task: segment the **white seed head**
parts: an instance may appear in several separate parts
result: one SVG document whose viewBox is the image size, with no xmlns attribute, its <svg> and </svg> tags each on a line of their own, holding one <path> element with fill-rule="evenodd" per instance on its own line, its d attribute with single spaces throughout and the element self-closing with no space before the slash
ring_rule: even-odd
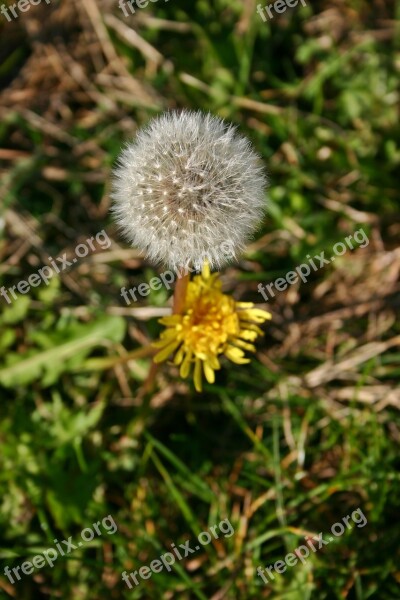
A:
<svg viewBox="0 0 400 600">
<path fill-rule="evenodd" d="M 261 219 L 266 204 L 265 191 L 267 180 L 261 161 L 248 140 L 236 132 L 236 128 L 213 116 L 199 112 L 184 111 L 167 113 L 151 121 L 121 153 L 114 173 L 112 194 L 114 214 L 118 223 L 128 240 L 146 254 L 149 259 L 173 268 L 191 265 L 199 270 L 206 257 L 212 267 L 220 268 L 232 257 L 221 250 L 228 241 L 235 255 L 239 254 Z"/>
</svg>

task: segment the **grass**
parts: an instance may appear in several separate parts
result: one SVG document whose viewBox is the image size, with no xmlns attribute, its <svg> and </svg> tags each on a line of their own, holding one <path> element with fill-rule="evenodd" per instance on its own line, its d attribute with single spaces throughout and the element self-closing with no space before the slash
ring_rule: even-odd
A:
<svg viewBox="0 0 400 600">
<path fill-rule="evenodd" d="M 400 159 L 398 114 L 400 54 L 399 3 L 316 1 L 264 24 L 255 12 L 255 2 L 228 0 L 156 3 L 127 20 L 113 4 L 87 0 L 81 5 L 54 2 L 31 9 L 10 24 L 0 17 L 0 143 L 2 216 L 0 220 L 0 286 L 11 287 L 46 265 L 49 256 L 73 256 L 75 247 L 105 228 L 112 242 L 110 248 L 93 252 L 69 269 L 9 305 L 0 296 L 0 564 L 0 598 L 97 600 L 105 598 L 206 600 L 303 599 L 393 600 L 400 597 L 399 540 L 400 471 L 399 466 L 399 235 L 398 174 Z M 250 365 L 239 368 L 227 363 L 201 395 L 170 366 L 161 367 L 152 393 L 142 393 L 151 362 L 139 352 L 161 332 L 156 316 L 169 297 L 165 288 L 128 307 L 121 301 L 120 289 L 149 281 L 158 271 L 122 241 L 108 213 L 110 169 L 124 141 L 152 116 L 166 109 L 183 107 L 206 110 L 235 122 L 252 140 L 268 168 L 271 183 L 268 215 L 241 260 L 223 272 L 224 288 L 238 299 L 255 301 L 274 315 Z M 370 244 L 350 251 L 266 303 L 256 290 L 323 251 L 331 257 L 333 246 L 362 227 Z M 120 578 L 123 571 L 132 572 L 189 539 L 193 548 L 198 534 L 228 518 L 235 535 L 222 535 L 186 559 L 129 589 Z M 54 546 L 54 539 L 79 541 L 82 530 L 110 515 L 119 528 L 113 535 L 103 534 L 12 585 L 3 572 Z M 360 508 L 368 521 L 362 528 L 354 525 L 333 541 L 264 585 L 256 566 L 268 567 L 321 532 L 327 540 L 332 526 Z M 131 26 L 140 36 L 132 40 Z"/>
</svg>

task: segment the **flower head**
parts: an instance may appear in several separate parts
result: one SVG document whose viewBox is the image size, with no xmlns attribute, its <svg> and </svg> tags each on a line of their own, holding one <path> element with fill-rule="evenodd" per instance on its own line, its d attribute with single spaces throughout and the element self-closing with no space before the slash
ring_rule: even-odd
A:
<svg viewBox="0 0 400 600">
<path fill-rule="evenodd" d="M 249 141 L 237 133 L 235 128 L 218 118 L 198 112 L 183 111 L 167 113 L 152 120 L 122 152 L 114 172 L 113 189 L 113 211 L 123 232 L 131 243 L 141 249 L 152 260 L 163 263 L 171 269 L 191 264 L 199 271 L 206 258 L 212 267 L 221 267 L 227 260 L 227 255 L 221 252 L 221 247 L 227 240 L 239 254 L 259 222 L 265 205 L 266 177 L 259 157 L 252 149 Z"/>
<path fill-rule="evenodd" d="M 196 276 L 188 285 L 185 305 L 182 314 L 176 314 L 160 319 L 160 323 L 166 326 L 158 341 L 152 345 L 160 350 L 154 358 L 155 362 L 166 361 L 171 354 L 175 352 L 174 363 L 180 367 L 180 376 L 186 379 L 194 365 L 194 382 L 197 392 L 202 390 L 202 372 L 209 383 L 214 383 L 216 370 L 220 369 L 219 355 L 224 355 L 236 364 L 244 364 L 251 361 L 245 357 L 244 350 L 255 351 L 253 343 L 259 335 L 264 335 L 258 325 L 271 318 L 270 313 L 254 307 L 253 303 L 236 302 L 232 297 L 222 293 L 218 273 L 211 274 L 207 262 L 201 274 Z"/>
</svg>

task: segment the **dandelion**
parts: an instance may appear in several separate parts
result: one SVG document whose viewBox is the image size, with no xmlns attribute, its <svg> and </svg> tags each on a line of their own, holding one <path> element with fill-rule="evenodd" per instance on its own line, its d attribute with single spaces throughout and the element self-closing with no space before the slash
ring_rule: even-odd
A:
<svg viewBox="0 0 400 600">
<path fill-rule="evenodd" d="M 112 194 L 114 215 L 122 231 L 130 242 L 144 252 L 149 259 L 173 269 L 191 265 L 199 272 L 206 258 L 212 268 L 221 268 L 228 260 L 226 253 L 220 252 L 224 242 L 229 241 L 234 249 L 234 256 L 238 256 L 261 219 L 265 204 L 266 177 L 260 160 L 247 139 L 238 134 L 235 127 L 216 117 L 198 112 L 183 111 L 167 113 L 152 120 L 122 152 L 114 173 Z"/>
<path fill-rule="evenodd" d="M 220 357 L 224 356 L 236 364 L 249 363 L 244 351 L 255 352 L 254 341 L 264 332 L 257 326 L 272 317 L 268 312 L 258 309 L 251 303 L 238 302 L 222 292 L 218 273 L 210 274 L 210 268 L 221 268 L 230 259 L 238 256 L 259 223 L 266 205 L 265 194 L 267 180 L 261 161 L 248 140 L 239 134 L 235 127 L 218 118 L 199 112 L 182 111 L 168 113 L 151 121 L 122 152 L 114 172 L 112 194 L 114 215 L 125 236 L 150 259 L 177 271 L 178 277 L 174 291 L 173 314 L 160 320 L 165 329 L 152 347 L 158 349 L 144 389 L 148 390 L 155 373 L 155 366 L 172 356 L 184 379 L 192 373 L 196 390 L 201 392 L 203 375 L 209 383 L 215 382 L 215 371 L 220 369 Z M 190 281 L 188 271 L 203 269 Z M 228 255 L 224 250 L 227 242 L 232 250 Z"/>
<path fill-rule="evenodd" d="M 194 386 L 198 392 L 202 392 L 202 375 L 211 385 L 215 380 L 215 371 L 220 369 L 219 357 L 223 355 L 233 362 L 240 365 L 251 361 L 245 355 L 245 351 L 255 352 L 254 340 L 264 334 L 258 325 L 271 318 L 270 313 L 254 307 L 253 303 L 238 302 L 221 291 L 221 284 L 218 273 L 210 274 L 209 263 L 205 263 L 201 274 L 188 283 L 182 314 L 175 314 L 160 319 L 160 323 L 166 326 L 159 339 L 152 345 L 159 350 L 154 359 L 157 364 L 168 359 L 174 353 L 174 364 L 180 367 L 181 378 L 187 378 L 193 369 Z"/>
</svg>

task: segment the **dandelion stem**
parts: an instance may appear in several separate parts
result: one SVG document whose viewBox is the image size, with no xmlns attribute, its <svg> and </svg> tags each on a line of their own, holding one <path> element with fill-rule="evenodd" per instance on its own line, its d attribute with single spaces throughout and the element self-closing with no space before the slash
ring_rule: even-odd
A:
<svg viewBox="0 0 400 600">
<path fill-rule="evenodd" d="M 175 286 L 173 300 L 173 314 L 180 314 L 183 310 L 185 303 L 187 288 L 189 281 L 189 273 L 180 272 L 178 276 Z"/>
<path fill-rule="evenodd" d="M 181 271 L 178 275 L 174 291 L 173 300 L 173 314 L 178 314 L 182 312 L 184 307 L 187 288 L 189 281 L 189 274 Z M 155 364 L 154 359 L 151 364 L 147 378 L 142 387 L 142 393 L 149 393 L 153 390 L 156 376 L 159 368 L 159 364 Z"/>
</svg>

